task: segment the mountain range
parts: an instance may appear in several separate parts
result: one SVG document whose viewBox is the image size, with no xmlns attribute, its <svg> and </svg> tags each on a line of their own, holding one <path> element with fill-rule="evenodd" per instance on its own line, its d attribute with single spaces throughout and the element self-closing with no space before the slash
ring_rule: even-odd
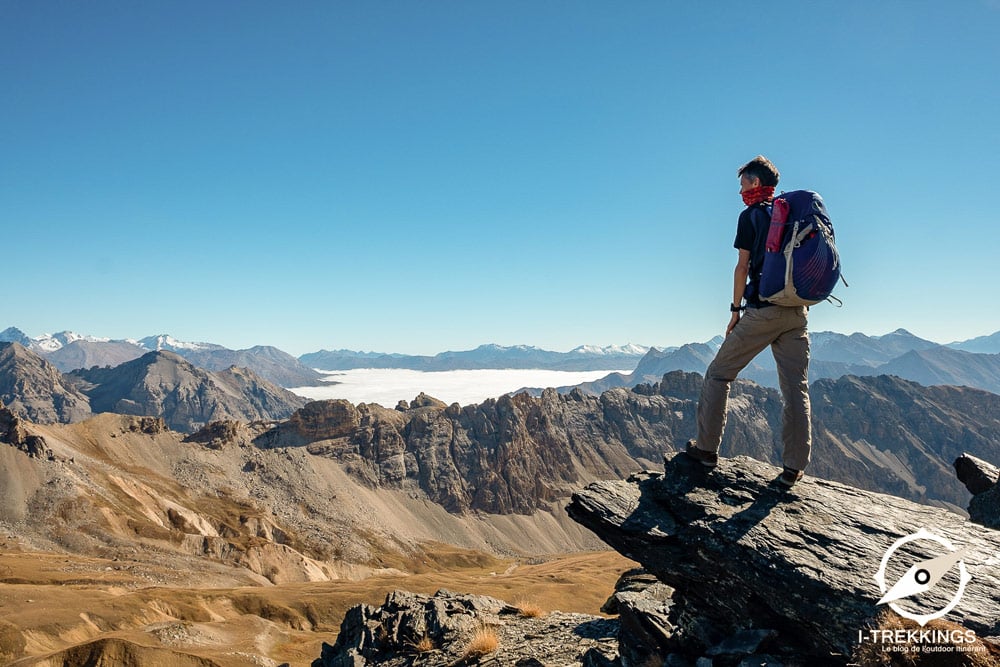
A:
<svg viewBox="0 0 1000 667">
<path fill-rule="evenodd" d="M 585 391 L 597 393 L 616 386 L 628 387 L 641 382 L 654 382 L 673 369 L 704 373 L 723 339 L 720 335 L 704 343 L 691 343 L 677 347 L 652 348 L 636 345 L 599 347 L 582 345 L 568 352 L 553 352 L 530 346 L 483 345 L 472 350 L 444 352 L 431 356 L 337 350 L 308 353 L 296 358 L 272 346 L 258 346 L 236 351 L 211 343 L 185 343 L 164 334 L 136 340 L 99 339 L 68 332 L 32 338 L 12 326 L 0 333 L 0 342 L 16 342 L 49 361 L 63 373 L 91 367 L 113 367 L 153 351 L 171 351 L 207 371 L 221 371 L 233 366 L 248 368 L 267 381 L 286 388 L 323 385 L 324 371 L 364 368 L 394 368 L 433 371 L 475 369 L 628 370 L 632 373 L 612 373 L 604 379 L 579 386 Z M 1000 333 L 943 345 L 918 337 L 902 328 L 885 335 L 871 336 L 860 333 L 811 332 L 810 381 L 847 375 L 868 376 L 890 374 L 928 385 L 970 386 L 1000 394 Z M 765 350 L 741 375 L 765 386 L 777 387 L 777 376 L 771 357 Z"/>
<path fill-rule="evenodd" d="M 570 371 L 599 370 L 620 370 L 633 367 L 650 348 L 631 344 L 620 346 L 580 346 L 568 352 L 554 352 L 531 346 L 501 346 L 487 343 L 473 350 L 443 352 L 433 356 L 422 356 L 360 352 L 347 350 L 321 351 L 303 355 L 298 359 L 307 366 L 323 370 L 345 370 L 359 368 L 394 368 L 427 371 L 442 371 L 492 368 L 503 369 L 544 369 Z"/>
<path fill-rule="evenodd" d="M 334 455 L 371 485 L 391 484 L 413 476 L 425 493 L 451 511 L 480 510 L 497 513 L 530 511 L 557 489 L 567 489 L 581 474 L 565 468 L 564 459 L 593 463 L 601 474 L 620 475 L 636 464 L 654 465 L 659 449 L 693 436 L 693 412 L 702 376 L 671 369 L 652 382 L 589 392 L 579 388 L 561 394 L 550 388 L 534 398 L 522 393 L 471 406 L 447 405 L 423 394 L 392 409 L 333 401 L 308 401 L 235 365 L 222 371 L 206 371 L 171 351 L 156 351 L 112 368 L 93 367 L 65 373 L 19 343 L 0 343 L 0 400 L 16 417 L 42 424 L 77 423 L 101 412 L 162 419 L 166 428 L 186 434 L 219 422 L 280 424 L 254 440 L 261 449 L 305 446 Z M 994 415 L 1000 412 L 1000 395 L 968 387 L 926 386 L 891 375 L 850 376 L 816 380 L 812 383 L 816 474 L 922 501 L 934 499 L 959 505 L 964 497 L 947 465 L 964 450 L 987 460 L 998 458 L 994 450 L 1000 436 Z M 780 442 L 781 400 L 777 391 L 743 379 L 733 391 L 727 446 L 764 461 L 776 461 Z M 537 438 L 541 459 L 519 473 L 506 463 L 488 464 L 483 456 L 499 456 L 494 449 L 523 446 L 512 435 L 511 414 L 527 409 L 524 438 Z M 631 377 L 644 378 L 666 358 L 680 359 L 686 348 L 654 358 L 651 350 Z M 409 451 L 407 443 L 418 443 L 424 434 L 442 442 L 440 453 Z M 470 447 L 484 450 L 435 473 L 432 467 Z M 922 359 L 930 350 L 911 350 L 898 359 Z M 604 451 L 609 438 L 625 448 Z M 689 346 L 693 364 L 703 349 Z M 975 355 L 947 348 L 944 355 Z M 907 347 L 903 333 L 891 339 Z"/>
<path fill-rule="evenodd" d="M 218 371 L 206 371 L 170 351 L 154 351 L 114 367 L 80 369 L 65 374 L 44 358 L 17 342 L 0 343 L 0 402 L 20 417 L 38 423 L 76 423 L 99 413 L 109 412 L 126 415 L 160 417 L 170 429 L 182 432 L 190 432 L 210 422 L 229 419 L 252 421 L 286 418 L 305 403 L 305 399 L 260 377 L 251 370 L 234 366 Z"/>
<path fill-rule="evenodd" d="M 903 329 L 882 336 L 869 336 L 859 333 L 848 335 L 830 332 L 812 332 L 809 375 L 811 383 L 824 378 L 835 379 L 848 375 L 859 376 L 893 375 L 928 386 L 937 385 L 967 386 L 1000 394 L 1000 334 L 971 341 L 942 345 L 918 337 Z M 629 387 L 641 382 L 656 382 L 663 374 L 675 369 L 703 374 L 723 341 L 718 337 L 705 343 L 693 343 L 663 350 L 653 348 L 641 359 L 632 373 L 613 373 L 599 380 L 578 385 L 584 391 L 597 394 L 613 387 Z M 741 377 L 768 387 L 778 388 L 777 374 L 772 356 L 766 349 L 741 373 Z M 530 388 L 530 392 L 538 395 L 542 388 Z M 560 391 L 568 391 L 573 387 L 559 387 Z M 968 349 L 984 350 L 975 353 Z"/>
<path fill-rule="evenodd" d="M 0 333 L 0 342 L 15 342 L 44 358 L 62 372 L 68 372 L 95 367 L 114 367 L 141 357 L 152 351 L 165 351 L 174 353 L 209 371 L 222 371 L 234 365 L 250 369 L 262 378 L 283 387 L 306 386 L 318 383 L 323 374 L 302 364 L 291 355 L 271 346 L 257 346 L 243 350 L 233 350 L 211 343 L 191 343 L 179 341 L 168 335 L 151 336 L 137 340 L 129 339 L 116 340 L 86 336 L 70 332 L 63 332 L 31 338 L 15 327 L 10 327 Z"/>
</svg>

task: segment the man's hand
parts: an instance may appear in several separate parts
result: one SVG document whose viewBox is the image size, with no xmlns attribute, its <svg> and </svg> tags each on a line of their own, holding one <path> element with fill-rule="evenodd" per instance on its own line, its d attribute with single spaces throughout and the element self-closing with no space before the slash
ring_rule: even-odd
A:
<svg viewBox="0 0 1000 667">
<path fill-rule="evenodd" d="M 733 312 L 728 326 L 726 330 L 726 336 L 728 336 L 733 330 L 740 320 L 740 312 Z"/>
</svg>

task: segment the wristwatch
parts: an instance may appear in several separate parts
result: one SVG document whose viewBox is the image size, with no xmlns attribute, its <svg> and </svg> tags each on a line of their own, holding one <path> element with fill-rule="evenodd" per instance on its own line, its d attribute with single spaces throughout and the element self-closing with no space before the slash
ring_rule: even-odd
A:
<svg viewBox="0 0 1000 667">
<path fill-rule="evenodd" d="M 738 313 L 744 310 L 745 310 L 745 306 L 739 306 L 732 304 L 730 304 L 730 312 L 734 313 Z"/>
</svg>

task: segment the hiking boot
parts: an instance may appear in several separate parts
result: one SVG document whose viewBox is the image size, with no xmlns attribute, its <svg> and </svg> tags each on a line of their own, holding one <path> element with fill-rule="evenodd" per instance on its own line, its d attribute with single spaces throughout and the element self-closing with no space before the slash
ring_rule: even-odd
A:
<svg viewBox="0 0 1000 667">
<path fill-rule="evenodd" d="M 803 478 L 804 472 L 787 467 L 785 467 L 782 472 L 777 481 L 785 487 L 790 488 L 794 486 L 797 482 Z"/>
<path fill-rule="evenodd" d="M 710 468 L 714 468 L 718 463 L 718 456 L 717 452 L 711 452 L 704 450 L 698 448 L 695 440 L 689 440 L 684 453 L 689 457 L 699 462 L 704 466 Z"/>
</svg>

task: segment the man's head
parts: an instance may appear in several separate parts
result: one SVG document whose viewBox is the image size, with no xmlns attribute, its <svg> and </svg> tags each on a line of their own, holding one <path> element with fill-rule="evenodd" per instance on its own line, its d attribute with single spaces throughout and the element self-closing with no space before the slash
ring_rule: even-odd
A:
<svg viewBox="0 0 1000 667">
<path fill-rule="evenodd" d="M 741 193 L 750 189 L 763 186 L 777 186 L 780 178 L 780 174 L 772 162 L 762 155 L 758 155 L 739 169 L 738 174 L 740 178 L 741 186 Z"/>
</svg>

